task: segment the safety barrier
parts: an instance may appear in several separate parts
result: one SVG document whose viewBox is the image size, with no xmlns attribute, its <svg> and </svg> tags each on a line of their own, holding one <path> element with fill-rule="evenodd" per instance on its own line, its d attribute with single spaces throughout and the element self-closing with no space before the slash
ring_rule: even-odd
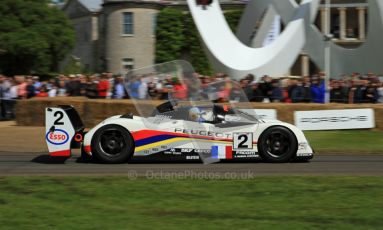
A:
<svg viewBox="0 0 383 230">
<path fill-rule="evenodd" d="M 78 97 L 66 97 L 58 98 L 40 98 L 18 101 L 16 107 L 16 121 L 18 125 L 27 126 L 44 126 L 45 107 L 56 106 L 66 104 L 73 105 L 79 113 L 84 122 L 86 127 L 92 127 L 106 118 L 114 115 L 130 113 L 130 112 L 137 115 L 137 111 L 134 104 L 131 100 L 115 100 L 101 99 L 97 100 Z M 260 109 L 275 109 L 279 120 L 294 124 L 294 111 L 301 111 L 324 110 L 359 109 L 363 109 L 370 108 L 374 110 L 376 127 L 375 129 L 383 131 L 383 104 L 298 104 L 267 103 L 252 103 L 253 108 Z M 164 101 L 140 101 L 140 108 L 150 107 L 153 105 L 159 105 Z"/>
</svg>

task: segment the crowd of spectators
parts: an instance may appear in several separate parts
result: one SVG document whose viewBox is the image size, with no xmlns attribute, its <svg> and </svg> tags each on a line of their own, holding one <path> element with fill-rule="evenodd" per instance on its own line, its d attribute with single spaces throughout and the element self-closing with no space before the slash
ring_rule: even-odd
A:
<svg viewBox="0 0 383 230">
<path fill-rule="evenodd" d="M 273 78 L 267 75 L 262 76 L 259 80 L 251 74 L 238 81 L 232 81 L 228 75 L 219 73 L 212 76 L 206 76 L 195 74 L 202 84 L 197 94 L 202 95 L 214 92 L 218 94 L 217 100 L 222 102 L 229 101 L 236 101 L 244 99 L 253 102 L 263 102 L 268 103 L 272 102 L 293 103 L 325 103 L 325 95 L 326 91 L 325 80 L 325 74 L 322 72 L 311 76 L 299 77 Z M 329 86 L 329 98 L 331 103 L 346 103 L 350 104 L 363 103 L 383 103 L 383 85 L 378 76 L 374 74 L 361 75 L 356 72 L 351 75 L 342 75 L 339 80 L 334 79 L 330 79 Z M 169 76 L 162 81 L 155 77 L 146 76 L 146 78 L 141 76 L 133 80 L 127 86 L 132 97 L 142 99 L 152 98 L 157 99 L 166 99 L 168 92 L 173 92 L 172 98 L 184 100 L 188 99 L 196 95 L 193 85 L 187 82 L 182 82 L 177 78 Z M 219 84 L 217 89 L 215 82 L 227 82 L 224 84 Z"/>
<path fill-rule="evenodd" d="M 70 75 L 61 75 L 46 81 L 41 81 L 38 76 L 22 76 L 6 77 L 0 74 L 0 119 L 12 119 L 14 115 L 13 109 L 17 100 L 27 99 L 35 97 L 48 97 L 81 96 L 94 99 L 100 98 L 123 99 L 127 98 L 144 99 L 167 99 L 170 91 L 173 98 L 185 100 L 195 95 L 196 90 L 202 95 L 214 91 L 218 94 L 218 101 L 242 100 L 241 96 L 253 102 L 312 103 L 325 103 L 325 91 L 324 72 L 315 75 L 302 77 L 292 77 L 276 79 L 266 75 L 258 79 L 250 74 L 235 83 L 227 75 L 218 73 L 212 76 L 205 76 L 194 73 L 194 77 L 199 79 L 201 83 L 200 89 L 193 89 L 197 85 L 190 84 L 170 75 L 160 79 L 156 75 L 132 77 L 129 81 L 124 81 L 124 76 L 109 73 L 97 74 L 87 76 L 82 74 Z M 383 103 L 383 86 L 377 75 L 370 73 L 364 75 L 354 73 L 350 75 L 343 75 L 339 80 L 331 79 L 329 84 L 330 102 L 341 103 Z M 226 82 L 217 89 L 210 89 L 214 82 Z"/>
</svg>

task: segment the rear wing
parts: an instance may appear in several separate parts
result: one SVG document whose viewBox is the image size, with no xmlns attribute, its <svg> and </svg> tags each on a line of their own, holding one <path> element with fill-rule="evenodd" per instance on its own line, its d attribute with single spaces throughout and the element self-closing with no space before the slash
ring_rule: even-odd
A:
<svg viewBox="0 0 383 230">
<path fill-rule="evenodd" d="M 67 157 L 71 156 L 71 148 L 75 147 L 79 147 L 83 140 L 84 130 L 84 125 L 79 115 L 73 106 L 66 105 L 62 105 L 58 107 L 48 107 L 45 112 L 46 116 L 45 123 L 46 133 L 45 138 L 50 155 L 51 156 L 60 156 Z"/>
</svg>

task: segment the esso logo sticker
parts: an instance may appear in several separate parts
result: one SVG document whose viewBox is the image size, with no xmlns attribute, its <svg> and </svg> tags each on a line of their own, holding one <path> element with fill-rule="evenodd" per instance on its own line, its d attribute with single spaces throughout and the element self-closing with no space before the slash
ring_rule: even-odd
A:
<svg viewBox="0 0 383 230">
<path fill-rule="evenodd" d="M 66 143 L 69 139 L 69 136 L 67 132 L 63 130 L 59 129 L 57 129 L 53 132 L 48 132 L 46 135 L 46 140 L 50 143 L 54 145 L 62 145 Z"/>
</svg>

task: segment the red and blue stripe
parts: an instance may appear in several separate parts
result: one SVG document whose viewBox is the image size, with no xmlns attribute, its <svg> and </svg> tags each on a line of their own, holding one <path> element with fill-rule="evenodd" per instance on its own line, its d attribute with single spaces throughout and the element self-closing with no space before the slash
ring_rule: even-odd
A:
<svg viewBox="0 0 383 230">
<path fill-rule="evenodd" d="M 140 147 L 141 146 L 171 139 L 180 137 L 183 138 L 189 138 L 205 140 L 227 141 L 231 143 L 232 139 L 217 138 L 209 136 L 205 136 L 195 135 L 180 133 L 169 132 L 150 130 L 142 130 L 140 131 L 132 132 L 132 135 L 135 142 L 136 147 Z"/>
</svg>

